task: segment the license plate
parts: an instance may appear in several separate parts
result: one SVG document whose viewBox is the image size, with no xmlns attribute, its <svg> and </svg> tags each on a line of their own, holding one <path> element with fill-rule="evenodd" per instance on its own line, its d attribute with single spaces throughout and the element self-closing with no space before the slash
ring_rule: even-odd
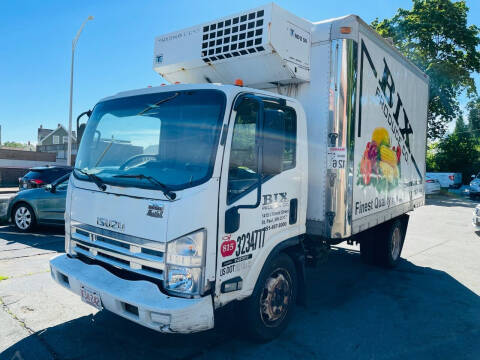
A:
<svg viewBox="0 0 480 360">
<path fill-rule="evenodd" d="M 81 286 L 81 299 L 86 303 L 91 305 L 100 310 L 102 309 L 102 305 L 100 296 L 94 291 L 85 287 L 86 286 Z"/>
</svg>

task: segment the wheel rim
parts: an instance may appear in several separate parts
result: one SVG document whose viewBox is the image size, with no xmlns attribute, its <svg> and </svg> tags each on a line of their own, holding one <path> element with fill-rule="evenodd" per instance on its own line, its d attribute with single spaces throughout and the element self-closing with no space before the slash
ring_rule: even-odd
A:
<svg viewBox="0 0 480 360">
<path fill-rule="evenodd" d="M 284 269 L 277 269 L 267 278 L 260 300 L 260 313 L 262 321 L 266 326 L 273 327 L 282 322 L 288 311 L 292 296 L 291 278 L 288 272 Z"/>
<path fill-rule="evenodd" d="M 23 206 L 21 206 L 16 210 L 15 215 L 15 222 L 18 227 L 23 230 L 24 230 L 28 229 L 31 225 L 32 221 L 32 215 L 29 210 L 29 209 Z"/>
<path fill-rule="evenodd" d="M 392 243 L 391 252 L 392 258 L 394 261 L 398 259 L 400 253 L 401 243 L 401 232 L 399 227 L 396 227 L 393 232 L 392 235 Z"/>
</svg>

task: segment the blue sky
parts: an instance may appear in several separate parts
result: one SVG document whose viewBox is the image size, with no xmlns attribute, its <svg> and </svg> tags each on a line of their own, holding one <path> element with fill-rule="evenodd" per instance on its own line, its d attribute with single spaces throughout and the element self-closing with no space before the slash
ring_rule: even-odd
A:
<svg viewBox="0 0 480 360">
<path fill-rule="evenodd" d="M 0 4 L 2 19 L 0 23 L 0 121 L 2 128 L 2 141 L 35 142 L 38 125 L 54 129 L 60 123 L 67 125 L 68 111 L 71 41 L 84 19 L 90 14 L 96 18 L 87 24 L 77 46 L 73 113 L 75 118 L 77 114 L 92 107 L 99 99 L 119 91 L 158 85 L 164 80 L 152 70 L 153 46 L 155 36 L 264 4 L 265 0 L 228 1 L 224 0 L 194 1 L 179 0 L 171 1 L 140 0 L 136 1 L 112 0 L 93 1 L 37 0 L 12 1 L 2 0 Z M 299 16 L 315 21 L 355 13 L 369 23 L 376 17 L 383 18 L 392 16 L 399 7 L 411 8 L 411 0 L 377 0 L 309 1 L 277 0 L 279 5 Z M 469 22 L 480 25 L 480 0 L 467 0 L 470 11 Z"/>
</svg>

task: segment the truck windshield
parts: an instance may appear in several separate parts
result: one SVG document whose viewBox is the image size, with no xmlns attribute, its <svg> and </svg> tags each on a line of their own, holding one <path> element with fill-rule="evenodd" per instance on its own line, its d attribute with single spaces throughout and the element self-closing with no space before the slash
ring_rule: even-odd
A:
<svg viewBox="0 0 480 360">
<path fill-rule="evenodd" d="M 151 177 L 164 184 L 171 190 L 179 190 L 203 183 L 211 177 L 226 101 L 224 93 L 217 90 L 189 90 L 141 95 L 108 100 L 97 104 L 87 124 L 80 146 L 75 167 L 83 171 L 74 171 L 75 177 L 91 181 L 85 173 L 94 174 L 107 184 L 129 187 L 156 188 L 155 182 L 145 180 L 145 177 Z M 120 176 L 141 174 L 145 176 Z"/>
</svg>

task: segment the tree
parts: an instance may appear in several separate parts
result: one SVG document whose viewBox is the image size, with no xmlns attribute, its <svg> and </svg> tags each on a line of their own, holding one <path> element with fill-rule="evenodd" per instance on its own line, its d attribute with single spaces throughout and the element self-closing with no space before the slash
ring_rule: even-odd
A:
<svg viewBox="0 0 480 360">
<path fill-rule="evenodd" d="M 428 167 L 435 171 L 452 172 L 461 172 L 463 181 L 465 182 L 469 181 L 471 175 L 479 171 L 480 159 L 479 140 L 468 131 L 461 133 L 455 131 L 436 144 L 435 152 L 432 159 L 431 153 L 427 157 L 427 161 Z"/>
<path fill-rule="evenodd" d="M 438 142 L 433 142 L 433 143 L 427 145 L 426 160 L 426 171 L 429 172 L 438 172 L 441 170 L 436 162 L 436 158 L 437 152 Z"/>
<path fill-rule="evenodd" d="M 448 123 L 460 114 L 458 96 L 465 91 L 472 98 L 477 92 L 472 74 L 480 71 L 480 52 L 475 48 L 480 44 L 479 29 L 476 25 L 467 26 L 467 15 L 469 10 L 464 0 L 453 2 L 449 0 L 412 0 L 413 5 L 411 10 L 399 9 L 391 19 L 385 19 L 381 21 L 377 19 L 372 22 L 372 27 L 385 38 L 392 38 L 394 45 L 430 77 L 430 91 L 428 121 L 428 136 L 430 140 L 441 138 L 446 132 Z"/>
<path fill-rule="evenodd" d="M 469 132 L 469 127 L 465 122 L 461 113 L 457 118 L 454 131 L 456 133 L 464 133 Z"/>
<path fill-rule="evenodd" d="M 10 141 L 6 141 L 3 145 L 4 147 L 17 148 L 22 148 L 25 146 L 21 143 Z"/>
<path fill-rule="evenodd" d="M 475 99 L 470 101 L 467 105 L 468 114 L 469 128 L 476 136 L 480 136 L 480 96 Z"/>
</svg>

